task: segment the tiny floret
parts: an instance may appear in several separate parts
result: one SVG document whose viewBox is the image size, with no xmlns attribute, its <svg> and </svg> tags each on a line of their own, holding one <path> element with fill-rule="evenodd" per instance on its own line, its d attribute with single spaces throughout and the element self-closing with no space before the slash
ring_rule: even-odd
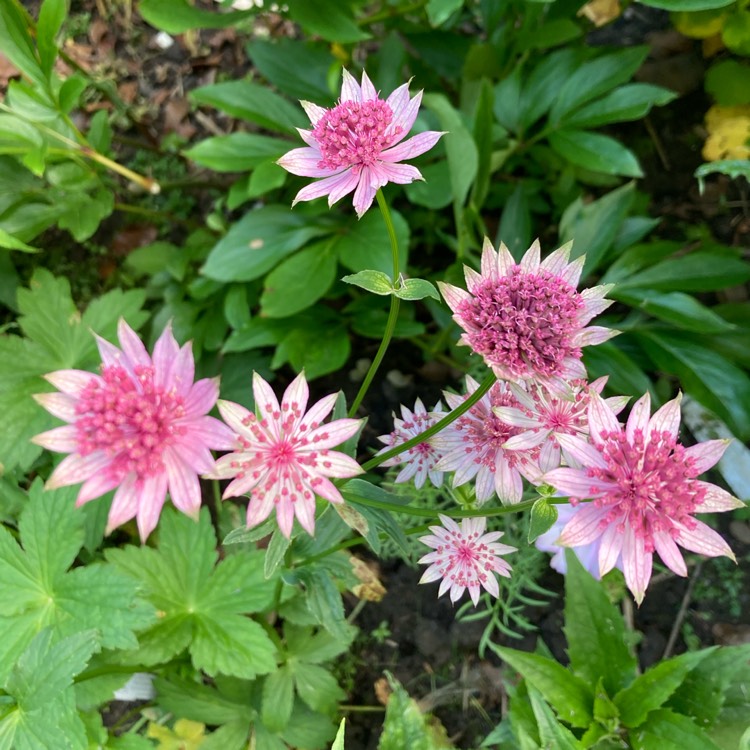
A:
<svg viewBox="0 0 750 750">
<path fill-rule="evenodd" d="M 539 242 L 532 244 L 518 265 L 502 242 L 497 253 L 486 239 L 481 260 L 481 273 L 465 267 L 467 291 L 445 283 L 438 283 L 444 298 L 454 313 L 454 319 L 463 330 L 460 342 L 479 354 L 499 378 L 512 381 L 535 380 L 552 384 L 587 376 L 581 360 L 582 347 L 603 342 L 615 335 L 615 330 L 587 325 L 591 319 L 609 306 L 612 301 L 604 299 L 611 286 L 605 285 L 578 292 L 576 289 L 583 266 L 583 256 L 569 262 L 570 244 L 563 246 L 541 261 Z"/>
<path fill-rule="evenodd" d="M 436 488 L 443 484 L 443 472 L 435 467 L 442 456 L 432 438 L 419 443 L 406 451 L 383 462 L 383 466 L 405 465 L 394 481 L 400 483 L 413 479 L 417 488 L 423 487 L 427 478 Z M 403 444 L 431 427 L 445 415 L 439 402 L 431 412 L 427 412 L 421 400 L 417 398 L 413 412 L 403 405 L 401 405 L 401 419 L 394 416 L 394 430 L 389 434 L 377 438 L 387 446 L 377 454 L 383 453 L 395 446 Z"/>
<path fill-rule="evenodd" d="M 677 441 L 680 419 L 680 397 L 670 401 L 650 416 L 650 397 L 647 393 L 634 404 L 626 424 L 621 425 L 611 407 L 596 393 L 592 391 L 588 411 L 590 443 L 576 435 L 564 435 L 565 450 L 575 458 L 580 468 L 565 467 L 552 470 L 543 479 L 571 499 L 572 505 L 591 498 L 565 526 L 557 543 L 576 548 L 600 540 L 598 562 L 600 575 L 604 575 L 621 561 L 626 583 L 638 602 L 642 601 L 651 576 L 654 551 L 658 553 L 663 563 L 678 575 L 686 576 L 687 569 L 679 547 L 710 557 L 725 556 L 735 559 L 731 549 L 718 533 L 694 517 L 695 513 L 723 512 L 744 506 L 742 502 L 717 486 L 698 479 L 701 474 L 717 463 L 726 448 L 727 440 L 711 440 L 686 448 Z"/>
<path fill-rule="evenodd" d="M 482 587 L 497 599 L 499 595 L 499 586 L 495 573 L 510 578 L 511 566 L 499 556 L 515 552 L 516 548 L 498 542 L 504 532 L 485 533 L 486 517 L 463 518 L 460 526 L 450 517 L 440 514 L 439 518 L 442 526 L 430 526 L 432 534 L 420 538 L 421 542 L 435 550 L 420 558 L 419 564 L 429 564 L 419 583 L 426 583 L 441 580 L 438 597 L 450 590 L 450 600 L 455 603 L 468 588 L 472 602 L 477 605 Z"/>
<path fill-rule="evenodd" d="M 404 184 L 423 179 L 418 169 L 400 162 L 422 154 L 434 146 L 444 133 L 433 131 L 423 132 L 403 141 L 411 129 L 418 114 L 422 92 L 410 97 L 407 83 L 399 87 L 386 99 L 381 99 L 367 75 L 363 72 L 361 86 L 348 71 L 344 70 L 340 102 L 330 110 L 308 102 L 301 102 L 312 124 L 312 130 L 298 129 L 307 147 L 293 149 L 278 160 L 278 164 L 291 173 L 306 177 L 323 178 L 300 190 L 294 200 L 294 204 L 328 195 L 329 206 L 354 191 L 353 204 L 360 219 L 372 204 L 377 190 L 389 182 Z"/>
<path fill-rule="evenodd" d="M 249 494 L 250 499 L 246 515 L 248 529 L 258 525 L 275 509 L 279 529 L 289 539 L 295 517 L 305 531 L 312 535 L 315 527 L 316 495 L 333 503 L 343 503 L 342 495 L 328 477 L 349 478 L 363 471 L 354 459 L 343 453 L 330 450 L 356 435 L 362 420 L 340 419 L 322 424 L 335 405 L 337 394 L 326 396 L 307 410 L 309 390 L 304 374 L 300 374 L 287 388 L 280 405 L 269 383 L 254 372 L 253 387 L 257 415 L 238 404 L 226 401 L 219 401 L 220 414 L 235 434 L 240 448 L 218 459 L 212 478 L 232 480 L 224 492 L 224 498 Z"/>
<path fill-rule="evenodd" d="M 50 450 L 70 454 L 55 469 L 46 485 L 50 488 L 83 483 L 76 502 L 81 505 L 117 487 L 108 518 L 107 533 L 135 517 L 142 541 L 147 538 L 156 525 L 168 491 L 174 505 L 184 513 L 195 517 L 200 507 L 201 495 L 198 474 L 209 472 L 215 463 L 209 450 L 225 450 L 234 447 L 232 432 L 217 419 L 206 415 L 218 400 L 219 388 L 217 379 L 205 379 L 194 382 L 194 361 L 190 342 L 180 349 L 168 325 L 157 341 L 151 358 L 136 333 L 120 319 L 118 333 L 121 350 L 97 336 L 97 342 L 102 361 L 101 375 L 77 370 L 64 370 L 51 373 L 45 377 L 60 392 L 39 394 L 35 398 L 46 410 L 69 424 L 35 436 L 34 442 Z"/>
</svg>

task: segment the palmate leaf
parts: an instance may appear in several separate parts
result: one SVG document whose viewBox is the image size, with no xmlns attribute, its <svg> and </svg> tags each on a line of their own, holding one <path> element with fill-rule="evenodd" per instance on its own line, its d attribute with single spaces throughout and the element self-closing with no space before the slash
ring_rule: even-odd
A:
<svg viewBox="0 0 750 750">
<path fill-rule="evenodd" d="M 87 748 L 85 728 L 76 711 L 72 682 L 74 676 L 83 670 L 98 644 L 97 631 L 87 630 L 56 641 L 53 629 L 47 628 L 36 635 L 2 685 L 5 692 L 13 702 L 12 708 L 6 710 L 0 724 L 0 749 L 35 750 L 41 747 L 52 747 L 79 750 Z"/>
<path fill-rule="evenodd" d="M 5 528 L 0 527 L 0 607 L 0 682 L 8 674 L 19 656 L 42 628 L 49 627 L 55 638 L 90 629 L 97 629 L 100 645 L 106 648 L 134 648 L 137 644 L 135 631 L 150 624 L 154 618 L 154 609 L 138 597 L 138 585 L 108 564 L 98 563 L 68 571 L 83 542 L 83 515 L 74 507 L 75 487 L 45 492 L 38 479 L 29 490 L 29 501 L 20 519 L 20 545 Z"/>
<path fill-rule="evenodd" d="M 276 665 L 276 649 L 264 629 L 247 615 L 262 612 L 272 604 L 276 581 L 275 575 L 266 581 L 263 574 L 263 552 L 242 550 L 217 563 L 216 539 L 205 508 L 197 522 L 177 512 L 164 512 L 160 523 L 158 549 L 131 546 L 107 551 L 107 557 L 119 570 L 141 583 L 147 596 L 161 614 L 158 623 L 139 636 L 139 651 L 125 656 L 145 665 L 167 660 L 188 648 L 194 666 L 210 675 L 225 674 L 249 679 L 272 671 Z"/>
</svg>

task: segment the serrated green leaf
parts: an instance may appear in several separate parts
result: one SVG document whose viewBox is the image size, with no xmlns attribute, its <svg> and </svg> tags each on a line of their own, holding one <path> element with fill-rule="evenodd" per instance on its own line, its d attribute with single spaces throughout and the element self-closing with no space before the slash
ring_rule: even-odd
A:
<svg viewBox="0 0 750 750">
<path fill-rule="evenodd" d="M 620 719 L 623 725 L 632 728 L 640 727 L 650 712 L 660 708 L 682 683 L 690 671 L 709 655 L 713 649 L 705 649 L 698 652 L 689 652 L 657 664 L 615 695 L 613 700 L 620 714 Z"/>
<path fill-rule="evenodd" d="M 277 527 L 273 532 L 269 543 L 266 552 L 264 564 L 264 574 L 267 579 L 272 577 L 277 571 L 284 559 L 286 552 L 289 548 L 291 543 L 291 539 L 282 534 Z"/>
<path fill-rule="evenodd" d="M 355 636 L 354 628 L 350 630 L 345 638 L 337 638 L 323 629 L 314 632 L 311 627 L 300 627 L 285 621 L 284 632 L 288 655 L 300 661 L 313 664 L 318 664 L 329 661 L 346 652 Z"/>
<path fill-rule="evenodd" d="M 394 294 L 401 299 L 412 301 L 419 300 L 429 297 L 439 301 L 440 297 L 437 290 L 433 284 L 425 279 L 410 278 L 404 280 L 401 286 L 394 291 Z"/>
<path fill-rule="evenodd" d="M 557 750 L 583 750 L 583 746 L 569 730 L 558 722 L 555 716 L 538 691 L 529 685 L 529 696 L 537 723 L 542 747 Z"/>
<path fill-rule="evenodd" d="M 373 293 L 383 296 L 387 296 L 394 293 L 393 283 L 388 275 L 382 271 L 368 270 L 362 270 L 355 274 L 342 277 L 343 282 L 354 285 Z"/>
<path fill-rule="evenodd" d="M 351 630 L 346 620 L 341 595 L 331 576 L 323 569 L 303 569 L 299 571 L 300 578 L 305 583 L 307 605 L 317 622 L 321 625 L 336 638 L 347 639 Z"/>
<path fill-rule="evenodd" d="M 555 661 L 536 654 L 523 652 L 503 647 L 495 647 L 495 651 L 514 669 L 519 672 L 530 685 L 536 688 L 555 710 L 561 719 L 574 727 L 586 728 L 592 720 L 593 694 L 588 684 Z"/>
<path fill-rule="evenodd" d="M 544 497 L 540 497 L 533 505 L 530 513 L 529 528 L 527 540 L 530 545 L 541 535 L 545 533 L 553 526 L 557 519 L 558 515 L 557 507 L 553 504 L 549 503 L 548 499 Z"/>
<path fill-rule="evenodd" d="M 566 551 L 567 572 L 565 584 L 565 632 L 572 669 L 587 682 L 594 685 L 601 679 L 606 691 L 611 695 L 630 684 L 635 676 L 637 662 L 628 647 L 624 623 L 618 610 L 610 601 L 601 583 L 591 576 L 572 551 Z"/>
<path fill-rule="evenodd" d="M 688 717 L 677 714 L 667 709 L 659 709 L 651 713 L 646 721 L 635 731 L 630 733 L 630 740 L 632 744 L 633 750 L 722 750 Z"/>
<path fill-rule="evenodd" d="M 244 681 L 240 682 L 241 690 L 232 691 L 225 688 L 224 681 L 216 680 L 213 685 L 204 684 L 191 679 L 183 679 L 171 674 L 169 679 L 157 677 L 153 683 L 159 698 L 160 705 L 177 716 L 188 718 L 212 725 L 220 725 L 241 722 L 247 727 L 255 721 L 254 686 Z"/>
<path fill-rule="evenodd" d="M 314 711 L 326 714 L 334 713 L 338 703 L 346 697 L 346 693 L 342 690 L 334 676 L 326 669 L 318 665 L 303 662 L 293 661 L 291 665 L 294 677 L 294 681 L 299 697 Z"/>
<path fill-rule="evenodd" d="M 40 252 L 40 249 L 27 244 L 16 238 L 0 227 L 0 247 L 8 249 L 32 253 Z"/>
<path fill-rule="evenodd" d="M 263 699 L 261 716 L 264 724 L 270 731 L 277 732 L 281 730 L 287 725 L 293 709 L 295 689 L 292 670 L 289 665 L 284 665 L 267 676 L 263 684 Z"/>
</svg>

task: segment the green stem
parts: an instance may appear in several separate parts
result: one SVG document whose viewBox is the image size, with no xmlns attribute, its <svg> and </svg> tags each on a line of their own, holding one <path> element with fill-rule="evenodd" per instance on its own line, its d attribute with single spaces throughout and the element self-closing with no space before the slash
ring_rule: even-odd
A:
<svg viewBox="0 0 750 750">
<path fill-rule="evenodd" d="M 349 411 L 349 417 L 354 416 L 359 408 L 386 353 L 396 327 L 400 305 L 400 299 L 393 294 L 390 298 L 390 309 L 383 338 L 353 403 Z M 394 285 L 398 282 L 400 274 L 400 267 L 398 243 L 389 208 L 381 189 L 376 192 L 377 201 L 387 228 L 391 246 L 393 266 L 393 281 Z"/>
<path fill-rule="evenodd" d="M 363 471 L 369 471 L 391 458 L 398 455 L 420 443 L 424 442 L 460 417 L 466 412 L 486 394 L 496 381 L 495 375 L 491 372 L 479 386 L 465 401 L 428 429 L 407 441 L 394 447 L 383 453 L 375 456 L 362 465 Z"/>
</svg>

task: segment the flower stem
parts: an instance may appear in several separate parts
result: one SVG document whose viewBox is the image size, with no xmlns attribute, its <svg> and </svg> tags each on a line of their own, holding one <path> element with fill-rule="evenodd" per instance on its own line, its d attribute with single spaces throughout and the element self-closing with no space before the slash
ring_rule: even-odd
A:
<svg viewBox="0 0 750 750">
<path fill-rule="evenodd" d="M 400 299 L 392 293 L 390 297 L 390 309 L 383 337 L 377 352 L 368 370 L 357 395 L 349 411 L 349 417 L 354 416 L 359 408 L 386 353 L 396 327 L 400 305 Z M 377 190 L 376 196 L 388 233 L 391 246 L 393 265 L 393 284 L 397 284 L 400 274 L 400 264 L 398 243 L 389 208 L 381 189 Z"/>
<path fill-rule="evenodd" d="M 428 429 L 405 442 L 390 449 L 381 454 L 377 455 L 362 465 L 363 471 L 368 471 L 378 466 L 389 459 L 425 441 L 456 420 L 466 412 L 485 395 L 496 381 L 494 373 L 489 373 L 479 386 L 465 401 Z"/>
</svg>

